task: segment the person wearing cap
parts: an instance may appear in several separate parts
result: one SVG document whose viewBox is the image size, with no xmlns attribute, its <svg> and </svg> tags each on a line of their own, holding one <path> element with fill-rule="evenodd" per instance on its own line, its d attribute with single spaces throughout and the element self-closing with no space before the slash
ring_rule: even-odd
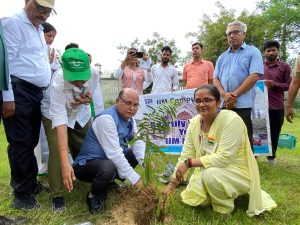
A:
<svg viewBox="0 0 300 225">
<path fill-rule="evenodd" d="M 116 99 L 116 104 L 110 108 L 104 111 L 94 118 L 83 143 L 80 148 L 80 152 L 73 163 L 75 175 L 79 180 L 92 183 L 90 192 L 86 195 L 86 202 L 91 213 L 95 213 L 103 210 L 108 190 L 115 178 L 122 179 L 126 179 L 139 190 L 140 188 L 142 194 L 146 195 L 153 191 L 151 187 L 141 189 L 143 185 L 141 177 L 134 169 L 138 164 L 143 165 L 145 150 L 145 143 L 141 140 L 137 141 L 129 147 L 128 142 L 132 140 L 137 130 L 136 122 L 132 117 L 136 114 L 139 106 L 138 92 L 131 88 L 123 88 Z M 64 177 L 64 181 L 68 189 L 72 189 L 73 184 L 73 180 L 70 175 L 69 177 Z"/>
<path fill-rule="evenodd" d="M 49 150 L 48 175 L 49 179 L 49 183 L 52 199 L 52 207 L 53 211 L 59 211 L 65 209 L 63 196 L 64 188 L 63 179 L 66 173 L 72 168 L 69 159 L 69 150 L 74 160 L 78 153 L 90 123 L 91 116 L 93 111 L 97 114 L 104 110 L 99 81 L 99 76 L 91 75 L 90 63 L 88 55 L 82 50 L 77 48 L 70 48 L 63 53 L 62 58 L 62 67 L 54 73 L 49 87 L 50 91 L 50 100 L 45 97 L 42 102 L 49 102 L 48 107 L 44 106 L 44 109 L 50 109 L 47 113 L 43 113 L 42 119 L 47 138 Z"/>
<path fill-rule="evenodd" d="M 11 171 L 11 184 L 14 196 L 12 206 L 18 209 L 29 209 L 39 206 L 33 194 L 38 193 L 41 189 L 36 177 L 38 172 L 37 162 L 34 153 L 34 149 L 38 142 L 41 122 L 41 116 L 40 105 L 43 95 L 43 90 L 49 85 L 51 77 L 51 71 L 49 61 L 48 47 L 45 42 L 43 31 L 41 24 L 47 20 L 54 8 L 54 0 L 25 0 L 25 6 L 20 12 L 11 17 L 3 19 L 2 24 L 8 55 L 9 81 L 8 90 L 2 92 L 3 97 L 2 114 L 3 121 L 8 144 L 8 154 Z"/>
</svg>

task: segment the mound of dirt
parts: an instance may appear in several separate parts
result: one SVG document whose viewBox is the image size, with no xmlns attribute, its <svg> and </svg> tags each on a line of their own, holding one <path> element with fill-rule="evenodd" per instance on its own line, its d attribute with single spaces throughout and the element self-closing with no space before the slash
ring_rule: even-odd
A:
<svg viewBox="0 0 300 225">
<path fill-rule="evenodd" d="M 155 216 L 156 208 L 158 203 L 158 199 L 154 193 L 153 196 L 144 197 L 141 193 L 137 192 L 136 188 L 130 186 L 120 190 L 118 194 L 118 199 L 116 204 L 111 208 L 113 220 L 115 221 L 114 224 L 119 225 L 150 225 L 151 220 L 153 220 Z"/>
</svg>

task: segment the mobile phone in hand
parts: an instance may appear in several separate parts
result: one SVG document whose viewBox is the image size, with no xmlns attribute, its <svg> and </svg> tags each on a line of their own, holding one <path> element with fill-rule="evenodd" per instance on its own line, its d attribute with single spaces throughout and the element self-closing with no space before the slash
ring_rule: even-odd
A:
<svg viewBox="0 0 300 225">
<path fill-rule="evenodd" d="M 144 52 L 136 52 L 137 59 L 138 58 L 143 58 Z"/>
</svg>

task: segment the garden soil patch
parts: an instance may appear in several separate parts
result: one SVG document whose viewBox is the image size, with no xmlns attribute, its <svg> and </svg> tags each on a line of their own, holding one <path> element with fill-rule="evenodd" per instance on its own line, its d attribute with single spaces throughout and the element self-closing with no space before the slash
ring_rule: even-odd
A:
<svg viewBox="0 0 300 225">
<path fill-rule="evenodd" d="M 123 225 L 150 225 L 151 220 L 155 219 L 156 208 L 157 210 L 158 199 L 156 195 L 151 196 L 147 197 L 143 196 L 141 193 L 137 192 L 136 188 L 131 186 L 121 189 L 116 193 L 117 197 L 116 202 L 111 209 L 113 222 L 108 224 Z"/>
</svg>

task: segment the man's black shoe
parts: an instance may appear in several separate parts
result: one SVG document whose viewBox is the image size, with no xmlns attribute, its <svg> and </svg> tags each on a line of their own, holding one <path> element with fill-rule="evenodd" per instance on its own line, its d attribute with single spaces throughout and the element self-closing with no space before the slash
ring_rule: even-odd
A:
<svg viewBox="0 0 300 225">
<path fill-rule="evenodd" d="M 86 202 L 88 206 L 90 213 L 93 213 L 91 214 L 104 210 L 104 198 L 102 198 L 98 196 L 94 196 L 90 198 L 88 193 L 86 197 Z"/>
<path fill-rule="evenodd" d="M 53 212 L 60 212 L 64 210 L 65 209 L 64 198 L 62 197 L 56 197 L 52 199 L 52 208 Z"/>
<path fill-rule="evenodd" d="M 29 209 L 38 208 L 39 206 L 39 205 L 35 199 L 35 198 L 29 195 L 24 195 L 22 196 L 14 197 L 12 205 L 13 208 L 20 209 Z"/>
</svg>

